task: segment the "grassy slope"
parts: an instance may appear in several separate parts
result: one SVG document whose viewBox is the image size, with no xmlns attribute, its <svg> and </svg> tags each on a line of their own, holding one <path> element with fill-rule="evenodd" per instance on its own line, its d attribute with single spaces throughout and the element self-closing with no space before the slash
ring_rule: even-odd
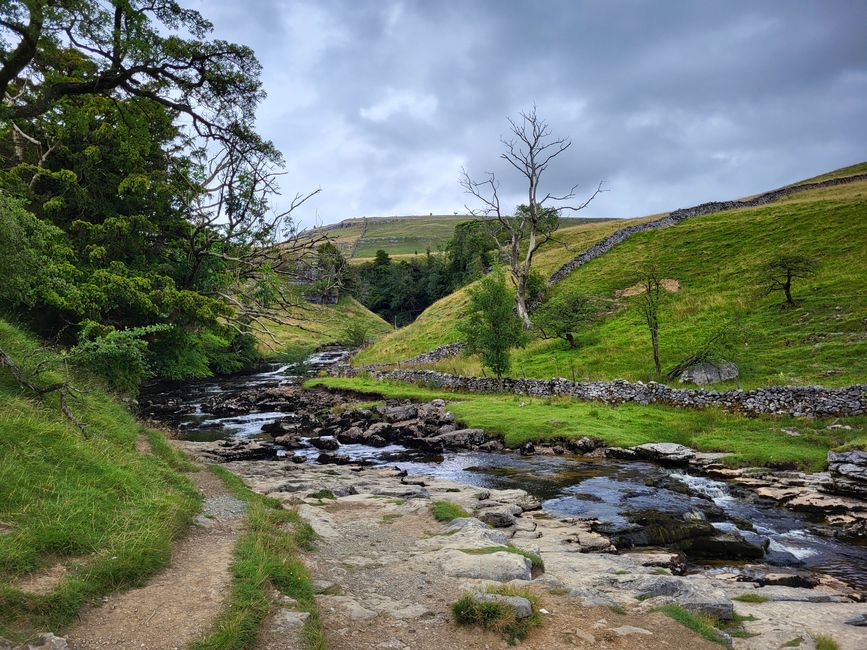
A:
<svg viewBox="0 0 867 650">
<path fill-rule="evenodd" d="M 706 336 L 720 324 L 737 316 L 746 330 L 746 340 L 733 351 L 733 359 L 742 367 L 741 385 L 748 387 L 773 383 L 843 385 L 867 379 L 867 338 L 863 321 L 867 313 L 867 297 L 862 290 L 867 278 L 867 181 L 808 192 L 759 208 L 740 209 L 690 220 L 676 227 L 639 234 L 571 274 L 555 291 L 575 290 L 614 298 L 616 291 L 634 284 L 636 268 L 649 260 L 666 269 L 665 275 L 681 281 L 681 291 L 668 295 L 661 311 L 661 356 L 666 369 L 697 349 Z M 616 313 L 579 335 L 577 350 L 568 350 L 563 342 L 536 340 L 514 355 L 514 374 L 543 377 L 575 375 L 576 379 L 653 379 L 649 340 L 634 298 L 620 299 Z M 401 360 L 457 339 L 454 325 L 467 300 L 464 290 L 433 304 L 414 324 L 387 336 L 357 357 L 358 364 Z M 807 253 L 819 257 L 822 266 L 817 276 L 795 284 L 796 309 L 779 309 L 780 295 L 760 296 L 757 271 L 766 259 L 783 251 Z M 540 257 L 539 269 L 547 273 L 574 254 L 554 247 Z M 458 358 L 439 363 L 439 369 L 475 374 L 481 370 L 476 359 Z M 577 250 L 592 244 L 591 225 L 564 231 L 587 240 Z M 596 224 L 597 231 L 614 230 L 625 222 Z"/>
<path fill-rule="evenodd" d="M 701 411 L 632 404 L 612 406 L 596 403 L 578 402 L 563 398 L 539 399 L 510 395 L 486 395 L 455 393 L 396 382 L 386 382 L 360 377 L 356 378 L 322 378 L 309 381 L 307 385 L 322 385 L 397 398 L 427 400 L 439 397 L 451 400 L 449 408 L 463 424 L 502 435 L 507 446 L 516 447 L 526 441 L 537 441 L 560 437 L 595 436 L 613 446 L 629 446 L 650 442 L 675 442 L 706 451 L 722 451 L 736 454 L 728 460 L 734 465 L 796 466 L 816 470 L 825 467 L 827 450 L 841 445 L 862 446 L 867 440 L 867 417 L 846 419 L 852 430 L 827 430 L 827 422 L 792 419 L 750 418 L 713 409 Z M 803 435 L 796 437 L 787 435 L 782 428 L 797 428 Z"/>
<path fill-rule="evenodd" d="M 46 629 L 57 631 L 72 622 L 81 605 L 98 595 L 138 584 L 169 561 L 172 541 L 185 529 L 193 513 L 199 510 L 198 495 L 191 483 L 174 468 L 184 468 L 183 462 L 156 431 L 145 431 L 124 408 L 82 376 L 72 378 L 82 394 L 70 401 L 70 408 L 88 425 L 86 437 L 61 415 L 56 394 L 40 400 L 21 390 L 4 367 L 0 370 L 0 532 L 0 636 Z M 4 321 L 0 321 L 0 347 L 26 368 L 46 359 L 52 367 L 63 367 L 56 354 L 42 350 L 35 341 Z M 22 592 L 14 587 L 16 577 L 60 563 L 67 565 L 68 573 L 52 593 L 43 597 Z M 142 433 L 153 441 L 155 455 L 143 455 L 135 451 L 136 437 Z M 58 373 L 45 373 L 44 382 L 60 380 Z"/>
<path fill-rule="evenodd" d="M 376 339 L 392 331 L 392 327 L 382 319 L 350 296 L 342 296 L 337 305 L 321 305 L 309 304 L 305 321 L 297 321 L 300 327 L 294 327 L 273 323 L 269 323 L 269 328 L 277 338 L 276 342 L 265 336 L 260 336 L 260 345 L 265 355 L 274 355 L 286 349 L 311 349 L 326 343 L 339 343 L 344 337 L 346 329 L 351 325 L 358 325 L 366 327 L 371 338 Z"/>
<path fill-rule="evenodd" d="M 353 363 L 360 365 L 370 363 L 399 361 L 430 350 L 438 346 L 457 341 L 458 335 L 455 327 L 468 302 L 468 294 L 464 288 L 436 302 L 427 309 L 413 323 L 386 336 L 358 354 Z M 558 244 L 551 243 L 538 254 L 537 267 L 542 273 L 548 275 L 573 256 L 622 227 L 645 220 L 639 220 L 597 222 L 565 228 L 558 233 L 558 239 L 568 245 L 569 250 Z"/>
</svg>

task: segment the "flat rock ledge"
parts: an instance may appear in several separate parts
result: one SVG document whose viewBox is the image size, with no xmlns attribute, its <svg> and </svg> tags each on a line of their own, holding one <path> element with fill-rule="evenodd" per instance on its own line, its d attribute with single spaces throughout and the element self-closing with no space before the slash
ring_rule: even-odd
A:
<svg viewBox="0 0 867 650">
<path fill-rule="evenodd" d="M 411 477 L 396 468 L 243 460 L 225 464 L 252 489 L 295 507 L 321 537 L 321 545 L 351 548 L 353 554 L 340 555 L 342 567 L 399 567 L 403 575 L 436 576 L 451 583 L 454 590 L 484 593 L 488 584 L 531 586 L 565 595 L 584 606 L 608 605 L 642 613 L 672 602 L 694 612 L 729 620 L 736 615 L 752 615 L 756 619 L 743 624 L 754 637 L 735 640 L 735 648 L 775 648 L 795 638 L 803 639 L 802 648 L 811 648 L 813 633 L 831 634 L 843 650 L 863 649 L 867 608 L 858 595 L 831 578 L 801 584 L 784 571 L 769 577 L 767 568 L 686 576 L 677 574 L 682 558 L 675 553 L 654 551 L 619 553 L 607 537 L 593 531 L 593 520 L 551 515 L 524 491 L 483 489 L 425 476 Z M 394 549 L 372 548 L 344 538 L 334 513 L 361 507 L 370 526 L 370 507 L 387 520 L 408 516 L 430 520 L 425 534 Z M 447 612 L 432 613 L 423 604 L 399 601 L 371 593 L 364 597 L 340 595 L 339 585 L 318 585 L 327 611 L 343 612 L 349 621 L 402 620 L 435 615 L 448 616 Z M 473 515 L 447 524 L 437 524 L 429 514 L 433 500 L 451 500 Z M 479 517 L 495 511 L 512 517 L 497 528 L 487 524 Z M 541 557 L 545 571 L 535 571 L 526 557 L 508 549 L 520 549 Z M 749 592 L 768 597 L 763 603 L 742 603 L 732 599 Z M 197 443 L 180 443 L 195 455 Z M 623 635 L 642 635 L 637 629 L 622 629 Z M 323 489 L 331 492 L 335 499 L 320 499 Z"/>
</svg>

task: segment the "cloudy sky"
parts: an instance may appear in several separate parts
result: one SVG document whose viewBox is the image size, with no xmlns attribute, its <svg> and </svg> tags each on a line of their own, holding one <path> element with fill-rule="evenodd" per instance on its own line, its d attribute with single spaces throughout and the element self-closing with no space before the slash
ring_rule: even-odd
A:
<svg viewBox="0 0 867 650">
<path fill-rule="evenodd" d="M 523 186 L 498 158 L 509 117 L 535 104 L 556 134 L 574 142 L 545 178 L 543 190 L 557 192 L 576 183 L 588 193 L 602 179 L 610 190 L 584 211 L 585 216 L 640 216 L 716 199 L 736 198 L 867 159 L 867 3 L 862 0 L 691 1 L 465 0 L 187 0 L 215 23 L 215 36 L 251 45 L 264 66 L 263 80 L 268 96 L 258 113 L 259 129 L 283 151 L 287 161 L 284 193 L 320 188 L 324 190 L 301 214 L 304 224 L 329 223 L 356 216 L 461 212 L 467 200 L 457 182 L 462 165 L 478 176 L 489 170 L 499 173 L 509 203 L 521 201 Z"/>
</svg>

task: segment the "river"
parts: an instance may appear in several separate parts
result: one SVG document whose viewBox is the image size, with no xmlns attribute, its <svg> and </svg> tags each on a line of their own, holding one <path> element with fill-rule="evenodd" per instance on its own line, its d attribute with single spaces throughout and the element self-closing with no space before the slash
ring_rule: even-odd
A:
<svg viewBox="0 0 867 650">
<path fill-rule="evenodd" d="M 457 451 L 435 456 L 394 444 L 379 448 L 355 444 L 342 445 L 339 452 L 360 463 L 397 466 L 413 474 L 431 475 L 479 487 L 523 489 L 543 502 L 543 507 L 553 515 L 589 517 L 598 520 L 599 530 L 620 540 L 619 547 L 633 539 L 637 514 L 667 517 L 661 521 L 705 520 L 720 531 L 735 531 L 749 541 L 767 548 L 762 563 L 780 566 L 798 566 L 804 570 L 831 575 L 858 589 L 867 589 L 867 548 L 817 534 L 816 527 L 807 515 L 791 512 L 753 495 L 749 490 L 683 470 L 642 462 L 568 456 L 523 456 L 513 453 Z M 182 438 L 195 441 L 210 441 L 228 438 L 265 438 L 261 426 L 286 416 L 286 412 L 261 411 L 217 418 L 205 410 L 208 399 L 225 391 L 299 383 L 301 379 L 291 366 L 271 365 L 261 372 L 195 382 L 151 392 L 147 398 L 176 406 L 176 413 L 167 421 L 178 429 Z M 305 372 L 316 371 L 346 357 L 346 352 L 336 351 L 315 354 L 305 362 Z M 692 562 L 690 571 L 726 572 L 741 561 Z M 311 446 L 293 452 L 313 463 L 321 451 Z"/>
</svg>

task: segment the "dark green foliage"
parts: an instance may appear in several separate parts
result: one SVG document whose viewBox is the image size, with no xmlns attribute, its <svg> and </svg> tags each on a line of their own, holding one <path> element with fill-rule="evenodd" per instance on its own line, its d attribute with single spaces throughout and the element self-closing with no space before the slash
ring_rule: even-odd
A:
<svg viewBox="0 0 867 650">
<path fill-rule="evenodd" d="M 384 320 L 397 326 L 405 325 L 413 321 L 425 308 L 448 293 L 450 289 L 446 264 L 442 257 L 428 252 L 425 256 L 399 261 L 392 260 L 385 251 L 379 250 L 374 261 L 353 268 L 350 284 L 355 295 L 367 308 L 381 316 Z"/>
<path fill-rule="evenodd" d="M 489 219 L 469 221 L 456 226 L 452 237 L 446 246 L 446 251 L 448 259 L 447 271 L 449 280 L 449 288 L 453 291 L 483 276 L 492 267 L 496 260 L 498 247 L 493 235 L 498 233 L 503 229 L 498 221 Z"/>
<path fill-rule="evenodd" d="M 542 334 L 543 338 L 560 338 L 566 341 L 571 349 L 576 347 L 575 334 L 592 323 L 600 312 L 601 303 L 599 299 L 576 292 L 560 292 L 542 304 L 534 314 L 533 319 L 534 324 Z"/>
<path fill-rule="evenodd" d="M 470 353 L 478 354 L 484 366 L 492 370 L 497 377 L 501 377 L 508 372 L 511 365 L 510 353 L 512 348 L 523 346 L 528 340 L 521 320 L 514 311 L 514 295 L 507 287 L 504 271 L 498 266 L 494 271 L 469 290 L 470 302 L 466 318 L 458 324 L 458 329 Z"/>
<path fill-rule="evenodd" d="M 70 357 L 73 363 L 93 373 L 104 380 L 111 389 L 124 394 L 135 396 L 142 381 L 152 374 L 147 358 L 147 342 L 144 337 L 171 329 L 169 325 L 157 325 L 121 330 L 110 330 L 102 334 L 95 334 L 95 324 L 87 326 L 83 329 L 80 342 L 71 350 Z"/>
</svg>

